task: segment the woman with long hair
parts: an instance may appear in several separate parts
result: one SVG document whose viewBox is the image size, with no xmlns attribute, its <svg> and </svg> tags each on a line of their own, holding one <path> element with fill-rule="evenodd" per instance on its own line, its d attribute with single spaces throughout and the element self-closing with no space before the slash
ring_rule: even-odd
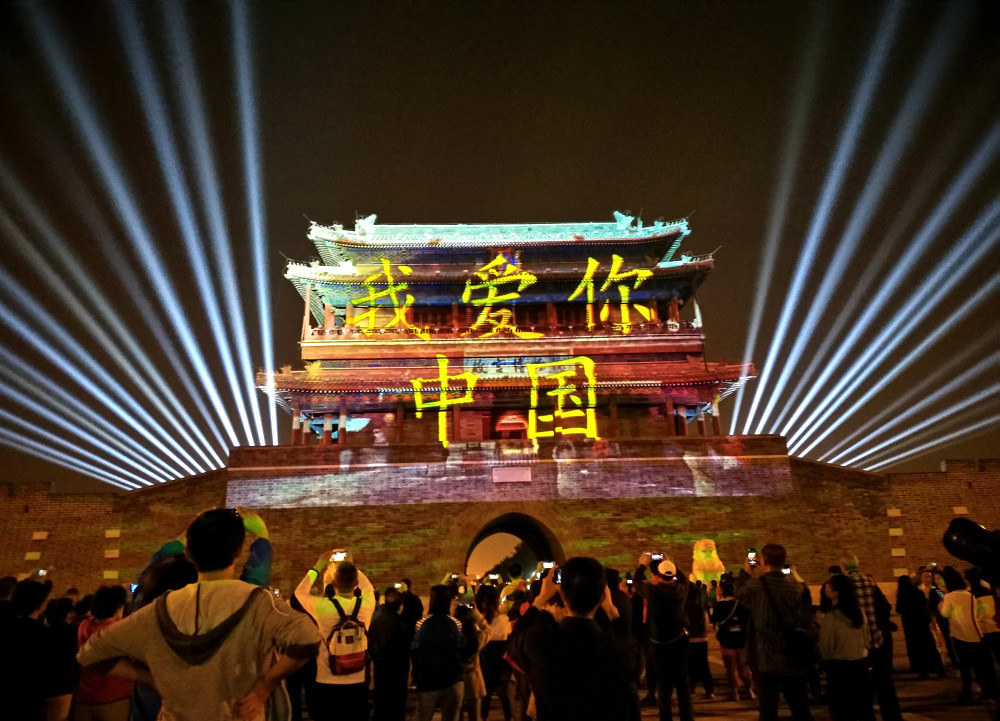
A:
<svg viewBox="0 0 1000 721">
<path fill-rule="evenodd" d="M 850 578 L 839 574 L 830 577 L 823 590 L 833 609 L 824 616 L 819 632 L 818 649 L 825 665 L 830 712 L 833 721 L 874 721 L 873 694 L 867 659 L 868 631 Z"/>
</svg>

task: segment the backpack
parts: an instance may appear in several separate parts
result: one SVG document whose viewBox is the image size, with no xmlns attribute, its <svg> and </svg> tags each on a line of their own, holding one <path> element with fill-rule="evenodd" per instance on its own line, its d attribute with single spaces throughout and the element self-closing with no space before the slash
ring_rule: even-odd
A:
<svg viewBox="0 0 1000 721">
<path fill-rule="evenodd" d="M 332 596 L 328 596 L 341 618 L 331 631 L 326 641 L 329 654 L 329 667 L 332 675 L 347 675 L 364 670 L 366 663 L 366 654 L 368 643 L 366 627 L 357 617 L 362 601 L 361 595 L 357 597 L 351 615 L 346 615 L 338 600 Z"/>
</svg>

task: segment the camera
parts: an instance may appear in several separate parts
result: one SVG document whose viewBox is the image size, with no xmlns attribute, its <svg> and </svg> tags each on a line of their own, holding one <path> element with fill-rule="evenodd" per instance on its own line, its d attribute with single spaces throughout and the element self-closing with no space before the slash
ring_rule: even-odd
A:
<svg viewBox="0 0 1000 721">
<path fill-rule="evenodd" d="M 1000 532 L 991 532 L 967 518 L 954 518 L 943 536 L 943 543 L 948 552 L 958 558 L 979 567 L 982 572 L 983 579 L 992 584 L 1000 584 Z"/>
</svg>

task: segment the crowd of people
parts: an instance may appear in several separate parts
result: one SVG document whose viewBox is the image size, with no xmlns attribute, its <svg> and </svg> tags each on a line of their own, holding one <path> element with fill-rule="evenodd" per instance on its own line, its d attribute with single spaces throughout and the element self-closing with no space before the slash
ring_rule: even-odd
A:
<svg viewBox="0 0 1000 721">
<path fill-rule="evenodd" d="M 643 705 L 656 705 L 660 721 L 672 721 L 675 705 L 681 721 L 694 719 L 692 695 L 716 696 L 708 655 L 710 633 L 721 648 L 728 699 L 757 703 L 761 721 L 776 719 L 781 695 L 797 721 L 812 720 L 811 705 L 824 698 L 834 721 L 874 719 L 876 701 L 882 721 L 902 721 L 893 678 L 891 604 L 850 554 L 830 569 L 817 603 L 779 544 L 749 554 L 744 568 L 706 583 L 694 580 L 665 553 L 642 553 L 625 577 L 589 557 L 570 558 L 560 565 L 545 561 L 525 577 L 518 565 L 479 580 L 453 572 L 429 589 L 426 609 L 407 578 L 378 591 L 346 548 L 324 552 L 286 600 L 269 587 L 273 552 L 262 517 L 244 509 L 214 509 L 198 515 L 184 535 L 158 549 L 131 589 L 109 584 L 81 598 L 75 588 L 56 599 L 45 576 L 0 579 L 0 634 L 7 651 L 0 655 L 0 688 L 7 717 L 26 720 L 163 721 L 312 719 L 403 721 L 409 692 L 415 694 L 418 721 L 486 720 L 495 698 L 504 719 L 638 721 Z M 965 572 L 932 566 L 898 580 L 896 610 L 902 623 L 910 669 L 918 678 L 945 677 L 947 663 L 960 671 L 961 703 L 973 702 L 973 679 L 984 699 L 997 701 L 1000 649 L 995 590 L 974 567 Z M 238 578 L 235 570 L 248 536 L 252 541 Z"/>
</svg>

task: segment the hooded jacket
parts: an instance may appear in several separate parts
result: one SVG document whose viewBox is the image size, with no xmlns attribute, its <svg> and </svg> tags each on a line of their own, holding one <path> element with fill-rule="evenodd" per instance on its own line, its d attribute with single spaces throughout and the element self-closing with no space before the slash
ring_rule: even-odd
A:
<svg viewBox="0 0 1000 721">
<path fill-rule="evenodd" d="M 316 654 L 320 639 L 317 630 L 307 617 L 296 612 L 265 589 L 238 580 L 220 580 L 197 583 L 169 593 L 123 620 L 108 627 L 91 638 L 78 654 L 78 661 L 85 666 L 121 657 L 137 660 L 149 667 L 162 697 L 166 718 L 172 721 L 224 721 L 231 718 L 231 707 L 248 693 L 253 683 L 273 665 L 276 652 L 298 659 L 310 658 Z M 273 699 L 272 703 L 288 703 L 286 697 Z"/>
</svg>

